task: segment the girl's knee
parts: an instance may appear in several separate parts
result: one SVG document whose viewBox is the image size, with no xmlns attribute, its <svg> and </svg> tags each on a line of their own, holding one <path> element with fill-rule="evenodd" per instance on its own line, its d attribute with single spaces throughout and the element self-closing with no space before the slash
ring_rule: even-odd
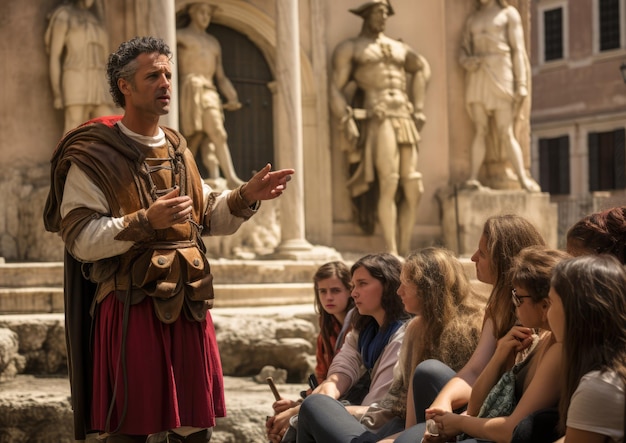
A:
<svg viewBox="0 0 626 443">
<path fill-rule="evenodd" d="M 437 374 L 441 371 L 442 367 L 448 368 L 447 366 L 439 361 L 434 359 L 428 359 L 418 364 L 414 372 L 414 378 L 417 378 L 419 376 L 426 376 L 430 375 Z"/>
</svg>

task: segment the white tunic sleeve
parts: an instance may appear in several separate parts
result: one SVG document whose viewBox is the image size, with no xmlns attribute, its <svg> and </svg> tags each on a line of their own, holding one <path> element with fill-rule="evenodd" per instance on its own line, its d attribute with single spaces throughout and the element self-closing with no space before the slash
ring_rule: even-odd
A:
<svg viewBox="0 0 626 443">
<path fill-rule="evenodd" d="M 81 261 L 90 262 L 122 254 L 130 249 L 134 243 L 129 241 L 114 240 L 115 236 L 124 229 L 124 218 L 109 217 L 110 209 L 103 193 L 80 168 L 75 165 L 71 165 L 67 174 L 60 211 L 61 217 L 65 217 L 71 210 L 82 207 L 91 209 L 103 216 L 99 218 L 95 218 L 86 225 L 77 237 L 74 243 L 66 246 L 71 254 Z"/>
</svg>

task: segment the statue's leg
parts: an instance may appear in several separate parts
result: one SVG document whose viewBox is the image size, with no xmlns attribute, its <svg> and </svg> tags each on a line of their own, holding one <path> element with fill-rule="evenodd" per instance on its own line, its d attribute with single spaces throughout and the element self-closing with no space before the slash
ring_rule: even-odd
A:
<svg viewBox="0 0 626 443">
<path fill-rule="evenodd" d="M 65 107 L 65 119 L 64 132 L 68 132 L 70 130 L 75 128 L 85 122 L 89 119 L 89 110 L 87 106 L 79 105 L 70 105 Z"/>
<path fill-rule="evenodd" d="M 475 132 L 471 147 L 471 151 L 470 176 L 468 180 L 468 184 L 475 184 L 479 186 L 478 175 L 486 155 L 486 139 L 489 117 L 485 108 L 480 103 L 473 103 L 469 105 L 470 109 L 470 116 L 474 124 Z"/>
<path fill-rule="evenodd" d="M 422 174 L 417 171 L 417 160 L 418 156 L 416 147 L 413 145 L 401 145 L 400 150 L 400 185 L 403 191 L 403 197 L 399 205 L 399 211 L 398 226 L 399 234 L 398 245 L 400 254 L 405 256 L 411 251 L 411 240 L 418 206 L 424 191 L 422 178 Z"/>
<path fill-rule="evenodd" d="M 202 133 L 203 137 L 199 146 L 199 147 L 204 164 L 208 172 L 209 178 L 215 179 L 221 177 L 219 165 L 220 166 L 219 160 L 216 155 L 216 150 L 214 145 L 209 138 L 209 137 Z"/>
<path fill-rule="evenodd" d="M 225 177 L 230 188 L 234 188 L 244 183 L 236 174 L 229 149 L 227 142 L 227 135 L 223 123 L 223 116 L 220 109 L 212 108 L 206 108 L 203 114 L 203 128 L 209 137 L 215 148 L 215 155 L 219 161 L 219 165 Z"/>
<path fill-rule="evenodd" d="M 521 147 L 514 135 L 513 128 L 514 118 L 512 109 L 506 108 L 495 111 L 495 119 L 499 142 L 506 150 L 509 159 L 517 175 L 522 188 L 530 192 L 539 192 L 541 187 L 527 174 L 524 165 L 522 151 Z"/>
<path fill-rule="evenodd" d="M 219 166 L 218 161 L 214 153 L 214 148 L 205 132 L 196 132 L 187 138 L 187 145 L 194 157 L 200 152 L 200 156 L 202 163 L 206 168 L 209 179 L 215 179 L 220 177 Z"/>
<path fill-rule="evenodd" d="M 399 181 L 400 154 L 396 141 L 395 132 L 388 120 L 383 120 L 375 131 L 373 131 L 368 135 L 376 137 L 374 159 L 379 187 L 379 198 L 377 206 L 377 215 L 383 234 L 387 250 L 387 252 L 397 255 L 398 253 L 396 235 L 396 228 L 398 215 L 395 199 Z"/>
</svg>

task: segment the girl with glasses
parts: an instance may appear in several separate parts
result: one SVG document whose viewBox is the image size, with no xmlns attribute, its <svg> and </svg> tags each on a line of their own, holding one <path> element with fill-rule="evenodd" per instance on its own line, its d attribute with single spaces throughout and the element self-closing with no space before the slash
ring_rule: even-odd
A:
<svg viewBox="0 0 626 443">
<path fill-rule="evenodd" d="M 469 361 L 458 373 L 438 360 L 426 360 L 418 365 L 413 375 L 411 395 L 414 406 L 415 415 L 413 423 L 418 423 L 408 428 L 411 417 L 407 414 L 407 429 L 401 434 L 380 442 L 412 443 L 419 442 L 424 435 L 426 418 L 424 412 L 429 407 L 450 411 L 464 409 L 468 402 L 475 382 L 494 354 L 498 340 L 506 335 L 516 321 L 510 294 L 511 286 L 508 272 L 515 256 L 526 247 L 534 245 L 545 245 L 545 241 L 535 226 L 522 216 L 511 214 L 491 216 L 485 223 L 477 250 L 471 259 L 476 265 L 476 276 L 479 281 L 492 285 L 492 290 L 488 300 L 483 320 L 483 326 L 478 344 Z"/>
<path fill-rule="evenodd" d="M 514 260 L 508 276 L 513 286 L 512 293 L 518 324 L 512 327 L 507 334 L 498 341 L 495 353 L 474 384 L 465 416 L 439 409 L 426 409 L 426 417 L 434 420 L 440 433 L 444 433 L 447 438 L 461 433 L 489 441 L 511 441 L 514 429 L 523 418 L 536 411 L 556 406 L 559 396 L 559 383 L 561 372 L 561 345 L 557 344 L 550 331 L 547 315 L 550 306 L 549 295 L 551 273 L 555 265 L 569 256 L 565 252 L 539 247 L 524 248 Z M 473 438 L 459 440 L 474 443 Z M 506 390 L 508 384 L 512 389 Z"/>
</svg>

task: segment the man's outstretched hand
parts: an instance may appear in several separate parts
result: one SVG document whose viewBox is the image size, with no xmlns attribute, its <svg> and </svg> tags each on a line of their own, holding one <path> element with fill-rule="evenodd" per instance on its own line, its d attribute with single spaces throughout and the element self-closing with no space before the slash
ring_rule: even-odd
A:
<svg viewBox="0 0 626 443">
<path fill-rule="evenodd" d="M 241 190 L 241 195 L 245 201 L 251 204 L 256 201 L 273 199 L 281 195 L 287 187 L 287 182 L 291 180 L 291 175 L 295 173 L 295 169 L 283 169 L 275 171 L 271 171 L 271 164 L 268 163 L 262 170 L 257 173 L 245 184 Z"/>
</svg>

